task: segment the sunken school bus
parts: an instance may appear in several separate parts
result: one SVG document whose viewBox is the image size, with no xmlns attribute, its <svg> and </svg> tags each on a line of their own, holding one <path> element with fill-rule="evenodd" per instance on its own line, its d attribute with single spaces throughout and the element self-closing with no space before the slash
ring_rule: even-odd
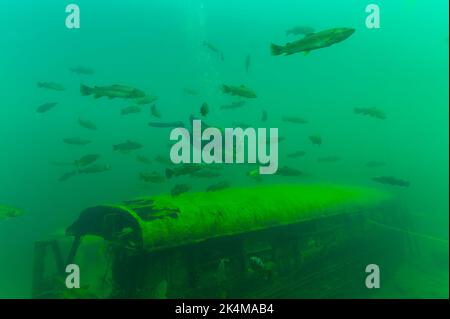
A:
<svg viewBox="0 0 450 319">
<path fill-rule="evenodd" d="M 33 282 L 33 298 L 327 298 L 363 296 L 368 290 L 365 286 L 366 266 L 373 263 L 393 268 L 404 253 L 413 248 L 407 236 L 378 227 L 377 223 L 404 222 L 406 217 L 389 194 L 379 189 L 330 184 L 295 184 L 291 185 L 271 185 L 242 188 L 230 188 L 214 192 L 200 192 L 184 193 L 178 196 L 160 195 L 86 208 L 66 230 L 67 239 L 35 242 Z M 67 275 L 65 269 L 68 264 L 78 264 L 80 272 L 80 289 L 68 289 L 65 282 Z"/>
</svg>

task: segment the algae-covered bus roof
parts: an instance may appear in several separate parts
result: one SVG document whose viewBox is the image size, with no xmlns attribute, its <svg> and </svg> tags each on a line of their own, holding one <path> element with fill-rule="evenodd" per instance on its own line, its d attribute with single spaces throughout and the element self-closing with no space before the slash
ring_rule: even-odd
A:
<svg viewBox="0 0 450 319">
<path fill-rule="evenodd" d="M 202 241 L 212 238 L 234 235 L 336 215 L 362 211 L 381 203 L 390 198 L 387 193 L 378 189 L 361 187 L 329 184 L 305 184 L 301 185 L 276 185 L 241 188 L 230 188 L 215 192 L 199 192 L 185 193 L 178 196 L 162 195 L 147 197 L 112 205 L 101 205 L 85 210 L 74 224 L 68 228 L 68 233 L 73 235 L 96 234 L 108 239 L 114 237 L 111 230 L 107 236 L 105 229 L 114 225 L 115 233 L 124 227 L 132 227 L 138 236 L 143 248 L 150 251 L 179 246 Z M 117 216 L 117 223 L 105 222 L 108 216 Z"/>
</svg>

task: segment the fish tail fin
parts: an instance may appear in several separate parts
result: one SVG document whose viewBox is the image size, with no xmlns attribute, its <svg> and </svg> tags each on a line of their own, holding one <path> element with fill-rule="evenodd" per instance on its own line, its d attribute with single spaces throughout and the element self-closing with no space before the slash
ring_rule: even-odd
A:
<svg viewBox="0 0 450 319">
<path fill-rule="evenodd" d="M 166 168 L 165 173 L 166 176 L 169 180 L 173 175 L 173 170 L 168 168 Z"/>
<path fill-rule="evenodd" d="M 222 84 L 222 91 L 225 93 L 229 93 L 230 91 L 230 90 L 229 86 L 228 86 L 224 84 L 223 86 Z"/>
<path fill-rule="evenodd" d="M 280 55 L 284 53 L 284 49 L 283 46 L 278 45 L 274 44 L 271 44 L 271 54 L 274 55 Z"/>
<path fill-rule="evenodd" d="M 80 92 L 82 96 L 87 96 L 92 94 L 93 93 L 93 89 L 83 84 L 80 84 Z"/>
</svg>

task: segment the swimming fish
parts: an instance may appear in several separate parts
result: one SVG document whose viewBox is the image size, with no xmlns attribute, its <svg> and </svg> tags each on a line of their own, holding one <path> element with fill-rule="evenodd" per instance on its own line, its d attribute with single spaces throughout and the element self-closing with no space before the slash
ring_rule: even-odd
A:
<svg viewBox="0 0 450 319">
<path fill-rule="evenodd" d="M 134 102 L 138 105 L 143 105 L 150 104 L 154 102 L 158 99 L 158 97 L 149 95 L 143 97 L 135 99 Z"/>
<path fill-rule="evenodd" d="M 222 89 L 223 93 L 235 96 L 240 96 L 246 98 L 257 98 L 257 96 L 255 92 L 251 89 L 243 85 L 237 86 L 227 85 L 223 84 L 225 85 L 222 85 Z"/>
<path fill-rule="evenodd" d="M 209 42 L 205 41 L 204 40 L 203 45 L 206 47 L 212 52 L 218 55 L 223 62 L 224 58 L 223 54 L 216 46 Z"/>
<path fill-rule="evenodd" d="M 410 182 L 405 180 L 400 179 L 390 176 L 382 176 L 380 177 L 375 177 L 371 179 L 374 181 L 383 184 L 391 185 L 393 186 L 408 187 L 410 186 Z"/>
<path fill-rule="evenodd" d="M 305 175 L 300 171 L 298 170 L 297 169 L 286 166 L 284 166 L 277 169 L 276 175 L 287 177 L 293 177 Z"/>
<path fill-rule="evenodd" d="M 177 184 L 172 188 L 170 192 L 172 197 L 175 197 L 180 195 L 184 193 L 189 191 L 191 188 L 189 185 L 185 184 Z"/>
<path fill-rule="evenodd" d="M 159 110 L 157 108 L 155 104 L 154 103 L 151 107 L 151 115 L 157 118 L 161 118 L 161 114 Z"/>
<path fill-rule="evenodd" d="M 158 155 L 154 157 L 155 162 L 156 162 L 163 165 L 171 165 L 173 164 L 171 160 L 170 159 L 170 158 L 162 156 L 163 155 Z"/>
<path fill-rule="evenodd" d="M 303 118 L 299 117 L 282 117 L 282 121 L 296 124 L 305 124 L 309 123 L 308 121 Z"/>
<path fill-rule="evenodd" d="M 60 84 L 52 82 L 38 82 L 37 85 L 38 88 L 42 88 L 57 91 L 65 91 L 65 87 Z"/>
<path fill-rule="evenodd" d="M 126 107 L 121 110 L 121 114 L 124 115 L 139 113 L 142 111 L 142 107 L 137 105 L 134 105 Z"/>
<path fill-rule="evenodd" d="M 296 151 L 298 152 L 291 153 L 286 156 L 290 158 L 295 158 L 302 157 L 306 155 L 306 152 L 302 151 Z"/>
<path fill-rule="evenodd" d="M 136 158 L 139 162 L 143 164 L 148 165 L 152 164 L 152 160 L 143 155 L 138 154 L 136 157 Z"/>
<path fill-rule="evenodd" d="M 198 94 L 198 92 L 196 90 L 188 88 L 184 88 L 183 91 L 185 93 L 189 95 L 197 96 Z"/>
<path fill-rule="evenodd" d="M 210 50 L 215 53 L 219 53 L 220 51 L 212 44 L 209 42 L 205 41 L 204 40 L 203 45 L 206 47 Z"/>
<path fill-rule="evenodd" d="M 78 124 L 82 127 L 89 130 L 97 130 L 97 125 L 93 122 L 87 119 L 81 118 L 78 119 Z"/>
<path fill-rule="evenodd" d="M 307 54 L 311 51 L 331 46 L 332 45 L 343 41 L 350 37 L 356 30 L 352 28 L 333 28 L 335 29 L 330 29 L 319 32 L 306 35 L 305 37 L 297 41 L 287 44 L 283 46 L 274 44 L 271 44 L 271 49 L 272 55 L 291 55 L 297 53 L 303 52 Z"/>
<path fill-rule="evenodd" d="M 207 103 L 206 102 L 202 104 L 200 111 L 201 115 L 205 117 L 209 114 L 209 107 Z"/>
<path fill-rule="evenodd" d="M 76 160 L 72 162 L 66 163 L 56 163 L 54 164 L 61 165 L 72 165 L 78 167 L 82 167 L 87 166 L 93 163 L 99 159 L 101 155 L 97 154 L 87 154 Z"/>
<path fill-rule="evenodd" d="M 80 92 L 82 96 L 94 95 L 95 98 L 107 97 L 110 99 L 118 98 L 131 99 L 141 98 L 145 96 L 144 92 L 138 89 L 127 86 L 119 85 L 101 86 L 89 87 L 80 83 Z"/>
<path fill-rule="evenodd" d="M 242 108 L 245 104 L 246 103 L 245 100 L 240 100 L 242 101 L 237 101 L 233 102 L 230 104 L 226 105 L 222 105 L 220 108 L 220 109 L 227 110 L 231 109 Z"/>
<path fill-rule="evenodd" d="M 142 144 L 132 141 L 128 140 L 124 142 L 119 144 L 113 145 L 113 150 L 115 151 L 126 152 L 133 151 L 139 149 L 140 149 L 144 146 Z"/>
<path fill-rule="evenodd" d="M 261 120 L 262 122 L 266 122 L 268 119 L 268 114 L 266 110 L 264 110 L 262 111 Z"/>
<path fill-rule="evenodd" d="M 45 103 L 41 105 L 37 108 L 37 113 L 45 113 L 54 108 L 58 103 L 56 102 L 48 102 L 50 103 Z"/>
<path fill-rule="evenodd" d="M 222 190 L 230 187 L 232 185 L 229 182 L 223 181 L 209 186 L 208 186 L 206 190 L 208 192 L 212 192 Z"/>
<path fill-rule="evenodd" d="M 155 183 L 157 184 L 162 183 L 166 181 L 166 178 L 162 175 L 158 173 L 155 171 L 154 171 L 150 173 L 140 172 L 139 175 L 140 180 L 141 180 L 148 183 Z"/>
<path fill-rule="evenodd" d="M 88 166 L 98 160 L 101 156 L 98 154 L 88 154 L 83 156 L 74 162 L 75 166 L 80 167 Z"/>
<path fill-rule="evenodd" d="M 71 162 L 54 162 L 51 164 L 59 166 L 64 165 L 72 165 L 78 167 L 86 166 L 91 164 L 96 161 L 100 158 L 100 155 L 98 154 L 87 154 L 76 160 Z"/>
<path fill-rule="evenodd" d="M 176 166 L 172 168 L 166 168 L 165 173 L 167 178 L 169 179 L 173 177 L 176 177 L 185 175 L 189 175 L 198 171 L 199 171 L 204 168 L 204 165 L 194 164 L 181 164 L 183 165 Z"/>
<path fill-rule="evenodd" d="M 76 170 L 70 171 L 62 175 L 58 180 L 61 182 L 67 181 L 69 179 L 79 174 L 90 174 L 99 173 L 111 170 L 111 166 L 107 164 L 96 164 L 90 165 L 98 159 L 94 159 L 94 155 L 89 161 L 87 155 L 85 158 L 85 162 L 78 165 Z"/>
<path fill-rule="evenodd" d="M 319 135 L 312 135 L 308 137 L 310 138 L 309 139 L 313 145 L 318 145 L 319 147 L 322 143 L 322 137 Z"/>
<path fill-rule="evenodd" d="M 64 174 L 57 180 L 61 182 L 62 182 L 66 181 L 74 176 L 78 174 L 79 173 L 75 170 L 73 171 L 71 171 Z"/>
<path fill-rule="evenodd" d="M 384 120 L 387 118 L 386 114 L 382 111 L 379 109 L 375 107 L 370 107 L 372 108 L 355 108 L 354 111 L 357 114 L 365 115 L 379 119 Z"/>
</svg>

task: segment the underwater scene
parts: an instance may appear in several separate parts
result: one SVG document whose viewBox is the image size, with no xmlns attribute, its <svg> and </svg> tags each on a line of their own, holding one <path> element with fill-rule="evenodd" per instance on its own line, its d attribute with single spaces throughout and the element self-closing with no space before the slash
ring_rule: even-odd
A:
<svg viewBox="0 0 450 319">
<path fill-rule="evenodd" d="M 196 298 L 352 299 L 449 298 L 449 73 L 449 3 L 445 0 L 265 0 L 93 0 L 3 0 L 0 5 L 1 49 L 0 173 L 0 298 L 70 299 L 125 298 L 153 299 Z"/>
</svg>

